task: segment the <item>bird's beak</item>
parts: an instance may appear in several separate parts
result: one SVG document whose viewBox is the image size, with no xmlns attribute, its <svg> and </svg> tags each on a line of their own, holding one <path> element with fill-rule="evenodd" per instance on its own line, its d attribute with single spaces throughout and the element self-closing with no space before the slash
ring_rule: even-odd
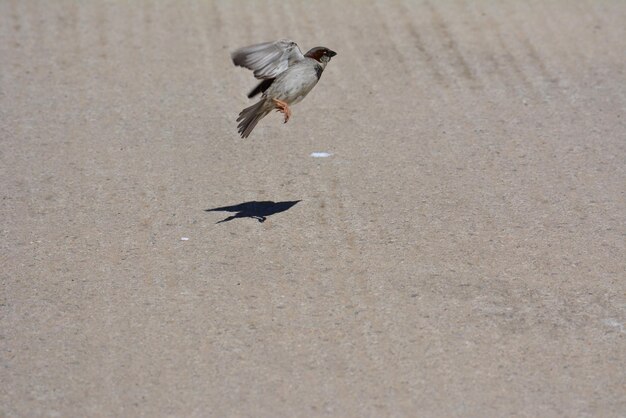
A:
<svg viewBox="0 0 626 418">
<path fill-rule="evenodd" d="M 328 56 L 332 58 L 333 57 L 337 55 L 337 53 L 331 50 L 328 51 Z"/>
</svg>

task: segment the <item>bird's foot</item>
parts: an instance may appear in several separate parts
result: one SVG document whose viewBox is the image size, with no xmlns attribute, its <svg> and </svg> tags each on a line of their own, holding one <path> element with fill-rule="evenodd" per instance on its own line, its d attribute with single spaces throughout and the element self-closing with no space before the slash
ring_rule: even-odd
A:
<svg viewBox="0 0 626 418">
<path fill-rule="evenodd" d="M 284 123 L 287 123 L 291 115 L 291 111 L 289 108 L 287 103 L 276 99 L 273 99 L 274 102 L 278 112 L 280 112 L 284 114 Z"/>
</svg>

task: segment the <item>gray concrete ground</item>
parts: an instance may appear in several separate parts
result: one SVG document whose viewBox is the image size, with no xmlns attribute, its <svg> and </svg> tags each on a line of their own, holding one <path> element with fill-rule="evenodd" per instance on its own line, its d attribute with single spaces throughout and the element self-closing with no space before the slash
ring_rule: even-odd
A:
<svg viewBox="0 0 626 418">
<path fill-rule="evenodd" d="M 0 168 L 1 174 L 0 415 L 5 417 L 310 416 L 476 416 L 626 416 L 626 186 L 626 2 L 618 0 L 492 1 L 433 0 L 357 1 L 70 1 L 0 0 Z M 228 53 L 236 47 L 282 37 L 293 38 L 305 49 L 322 44 L 338 52 L 312 94 L 295 108 L 287 126 L 277 113 L 263 120 L 247 141 L 237 136 L 235 119 L 255 81 L 247 70 L 232 67 Z M 237 213 L 203 210 L 255 201 L 278 202 L 244 207 L 240 217 L 216 223 Z M 262 208 L 269 215 L 264 223 L 250 217 Z M 333 153 L 329 158 L 311 158 L 312 151 Z"/>
</svg>

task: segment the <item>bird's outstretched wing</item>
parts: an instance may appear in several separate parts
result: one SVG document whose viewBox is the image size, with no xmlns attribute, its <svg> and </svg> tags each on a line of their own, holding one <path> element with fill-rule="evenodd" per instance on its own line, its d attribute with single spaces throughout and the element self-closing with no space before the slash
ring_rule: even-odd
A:
<svg viewBox="0 0 626 418">
<path fill-rule="evenodd" d="M 290 40 L 283 39 L 273 42 L 268 42 L 245 47 L 238 49 L 230 55 L 235 65 L 247 68 L 254 72 L 254 76 L 258 79 L 272 79 L 276 77 L 294 63 L 303 60 L 304 56 L 296 43 Z"/>
</svg>

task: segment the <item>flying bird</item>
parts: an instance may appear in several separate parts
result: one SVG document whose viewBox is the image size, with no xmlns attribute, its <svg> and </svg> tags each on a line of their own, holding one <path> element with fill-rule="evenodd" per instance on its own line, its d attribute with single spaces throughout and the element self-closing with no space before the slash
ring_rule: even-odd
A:
<svg viewBox="0 0 626 418">
<path fill-rule="evenodd" d="M 252 70 L 255 77 L 262 80 L 248 95 L 249 99 L 262 92 L 261 99 L 255 104 L 242 110 L 238 118 L 238 131 L 243 138 L 247 138 L 259 121 L 274 109 L 284 114 L 284 124 L 288 121 L 291 115 L 290 106 L 300 102 L 313 88 L 319 80 L 327 64 L 337 53 L 325 47 L 316 47 L 303 54 L 297 44 L 290 40 L 283 39 L 273 42 L 268 42 L 237 49 L 231 55 L 234 65 Z"/>
</svg>

